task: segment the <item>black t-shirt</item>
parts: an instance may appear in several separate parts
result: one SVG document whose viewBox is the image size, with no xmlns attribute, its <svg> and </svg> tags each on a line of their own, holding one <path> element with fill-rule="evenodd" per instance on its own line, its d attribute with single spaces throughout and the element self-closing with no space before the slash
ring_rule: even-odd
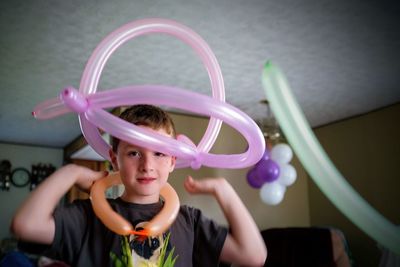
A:
<svg viewBox="0 0 400 267">
<path fill-rule="evenodd" d="M 89 200 L 79 200 L 71 204 L 63 207 L 57 208 L 54 214 L 56 229 L 54 241 L 52 245 L 51 250 L 56 256 L 72 266 L 116 266 L 118 262 L 132 261 L 134 267 L 147 266 L 156 266 L 160 254 L 166 260 L 171 253 L 170 259 L 176 259 L 175 266 L 189 267 L 194 266 L 218 266 L 219 256 L 227 235 L 227 228 L 220 226 L 203 216 L 200 210 L 186 206 L 181 206 L 178 216 L 167 232 L 157 238 L 149 238 L 144 241 L 138 240 L 133 236 L 120 236 L 109 230 L 95 215 Z M 144 205 L 125 202 L 119 198 L 109 202 L 113 209 L 136 227 L 140 227 L 141 223 L 151 220 L 162 208 L 162 203 L 148 204 Z"/>
</svg>

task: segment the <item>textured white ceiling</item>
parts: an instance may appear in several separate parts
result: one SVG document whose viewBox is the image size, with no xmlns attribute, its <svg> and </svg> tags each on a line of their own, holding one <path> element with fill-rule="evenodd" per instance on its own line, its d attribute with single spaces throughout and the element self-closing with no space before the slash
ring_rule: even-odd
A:
<svg viewBox="0 0 400 267">
<path fill-rule="evenodd" d="M 57 96 L 62 88 L 68 85 L 78 87 L 85 64 L 96 46 L 106 35 L 126 23 L 137 19 L 156 17 L 172 19 L 188 26 L 202 36 L 211 47 L 220 64 L 225 81 L 226 101 L 244 111 L 257 121 L 266 116 L 266 107 L 259 102 L 266 98 L 261 85 L 261 69 L 266 60 L 270 59 L 284 70 L 300 105 L 312 126 L 317 126 L 380 108 L 400 101 L 400 10 L 396 1 L 345 1 L 309 0 L 305 1 L 219 0 L 119 1 L 93 0 L 47 1 L 43 0 L 29 1 L 1 0 L 0 8 L 0 141 L 56 147 L 63 147 L 77 137 L 80 133 L 77 116 L 72 114 L 46 121 L 37 121 L 30 116 L 34 106 L 44 100 Z M 163 84 L 176 86 L 210 95 L 211 91 L 207 74 L 199 59 L 189 47 L 173 37 L 160 35 L 152 35 L 133 39 L 118 49 L 107 63 L 101 78 L 99 88 L 106 89 L 135 84 Z"/>
</svg>

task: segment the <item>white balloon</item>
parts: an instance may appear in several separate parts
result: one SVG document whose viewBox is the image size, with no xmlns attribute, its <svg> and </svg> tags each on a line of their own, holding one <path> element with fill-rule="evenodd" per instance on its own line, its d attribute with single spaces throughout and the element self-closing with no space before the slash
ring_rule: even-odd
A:
<svg viewBox="0 0 400 267">
<path fill-rule="evenodd" d="M 277 162 L 282 164 L 290 162 L 293 156 L 293 153 L 291 148 L 286 144 L 281 143 L 276 145 L 271 149 L 271 159 L 275 160 Z"/>
<path fill-rule="evenodd" d="M 272 182 L 274 183 L 266 183 L 261 187 L 260 192 L 260 196 L 262 201 L 267 204 L 272 205 L 276 205 L 280 203 L 283 199 L 286 189 L 286 187 L 276 182 Z"/>
<path fill-rule="evenodd" d="M 279 183 L 285 186 L 289 186 L 293 184 L 295 181 L 297 177 L 297 173 L 295 168 L 290 164 L 282 164 L 278 167 L 280 167 L 280 173 L 277 180 L 278 182 Z"/>
</svg>

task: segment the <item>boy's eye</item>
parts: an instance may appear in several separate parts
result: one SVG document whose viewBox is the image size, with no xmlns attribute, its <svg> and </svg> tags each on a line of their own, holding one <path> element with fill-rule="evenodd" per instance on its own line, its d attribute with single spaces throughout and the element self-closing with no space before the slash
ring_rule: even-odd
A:
<svg viewBox="0 0 400 267">
<path fill-rule="evenodd" d="M 153 153 L 156 155 L 154 156 L 162 157 L 166 156 L 164 153 L 158 152 Z"/>
<path fill-rule="evenodd" d="M 134 157 L 139 157 L 140 156 L 140 152 L 136 151 L 130 151 L 129 150 L 128 155 Z"/>
</svg>

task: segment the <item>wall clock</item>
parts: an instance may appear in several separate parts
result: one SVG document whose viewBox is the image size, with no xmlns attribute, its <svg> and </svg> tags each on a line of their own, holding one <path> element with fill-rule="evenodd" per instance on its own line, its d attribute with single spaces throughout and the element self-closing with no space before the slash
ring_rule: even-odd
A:
<svg viewBox="0 0 400 267">
<path fill-rule="evenodd" d="M 13 170 L 11 174 L 11 182 L 14 186 L 19 187 L 23 187 L 27 185 L 30 181 L 31 177 L 30 172 L 26 169 L 21 167 Z"/>
</svg>

